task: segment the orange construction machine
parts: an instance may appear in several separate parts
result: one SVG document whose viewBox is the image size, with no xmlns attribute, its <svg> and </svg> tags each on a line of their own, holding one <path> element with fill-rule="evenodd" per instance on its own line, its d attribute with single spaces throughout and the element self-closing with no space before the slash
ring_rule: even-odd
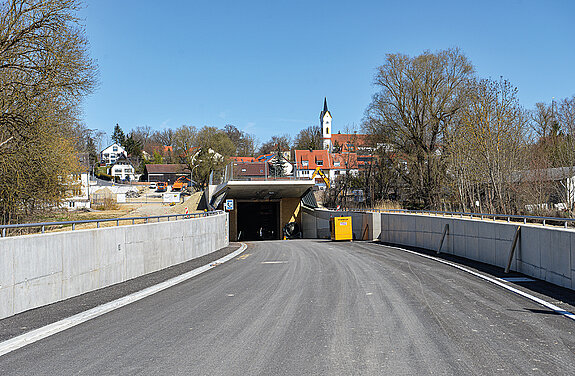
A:
<svg viewBox="0 0 575 376">
<path fill-rule="evenodd" d="M 177 180 L 173 183 L 172 187 L 172 191 L 179 191 L 183 189 L 183 188 L 187 188 L 190 184 L 191 182 L 190 178 L 189 178 L 185 176 L 181 176 L 177 178 Z"/>
</svg>

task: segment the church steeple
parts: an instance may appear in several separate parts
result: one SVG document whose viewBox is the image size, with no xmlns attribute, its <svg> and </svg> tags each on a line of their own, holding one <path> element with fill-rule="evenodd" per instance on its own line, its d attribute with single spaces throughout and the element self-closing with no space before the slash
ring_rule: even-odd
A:
<svg viewBox="0 0 575 376">
<path fill-rule="evenodd" d="M 328 109 L 327 103 L 327 99 L 328 98 L 324 97 L 324 105 L 323 109 L 320 114 L 320 125 L 322 129 L 323 149 L 329 150 L 331 152 L 332 148 L 331 139 L 331 123 L 332 117 Z"/>
</svg>

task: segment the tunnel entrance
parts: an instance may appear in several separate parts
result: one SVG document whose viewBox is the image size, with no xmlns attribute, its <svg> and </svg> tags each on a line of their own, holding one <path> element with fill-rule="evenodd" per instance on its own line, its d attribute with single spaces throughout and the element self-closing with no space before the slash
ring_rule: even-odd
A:
<svg viewBox="0 0 575 376">
<path fill-rule="evenodd" d="M 244 241 L 263 240 L 276 240 L 280 239 L 280 201 L 268 201 L 266 202 L 237 202 L 237 226 L 238 240 Z"/>
</svg>

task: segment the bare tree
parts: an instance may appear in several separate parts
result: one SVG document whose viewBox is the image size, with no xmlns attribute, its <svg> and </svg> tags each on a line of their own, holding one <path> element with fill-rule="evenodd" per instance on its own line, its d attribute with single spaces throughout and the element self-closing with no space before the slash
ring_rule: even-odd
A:
<svg viewBox="0 0 575 376">
<path fill-rule="evenodd" d="M 267 154 L 272 153 L 278 149 L 278 147 L 283 151 L 291 150 L 292 141 L 290 136 L 286 134 L 282 135 L 276 135 L 271 137 L 271 139 L 261 145 L 259 149 L 259 154 Z"/>
<path fill-rule="evenodd" d="M 517 173 L 527 167 L 524 159 L 527 145 L 527 121 L 526 116 L 517 99 L 517 89 L 505 80 L 480 79 L 470 82 L 467 105 L 461 111 L 458 121 L 452 128 L 447 149 L 456 183 L 460 204 L 466 209 L 478 202 L 491 213 L 509 213 L 517 210 L 517 196 L 513 188 L 519 180 Z"/>
<path fill-rule="evenodd" d="M 76 0 L 11 0 L 0 3 L 0 145 L 0 214 L 2 223 L 18 220 L 19 216 L 32 213 L 35 209 L 58 205 L 67 190 L 66 179 L 72 172 L 76 172 L 77 160 L 74 147 L 76 143 L 74 130 L 79 124 L 78 114 L 81 99 L 95 87 L 97 70 L 87 53 L 87 42 L 76 14 L 81 4 Z"/>
<path fill-rule="evenodd" d="M 301 130 L 296 136 L 294 142 L 294 149 L 301 150 L 317 150 L 322 149 L 322 137 L 321 128 L 318 124 L 314 126 L 310 126 Z"/>
<path fill-rule="evenodd" d="M 255 137 L 240 130 L 231 124 L 227 124 L 223 130 L 235 146 L 235 155 L 240 156 L 253 156 L 255 153 Z"/>
<path fill-rule="evenodd" d="M 152 142 L 154 142 L 164 146 L 173 146 L 174 142 L 174 137 L 175 133 L 172 129 L 168 128 L 163 130 L 154 132 L 152 136 L 151 135 Z"/>
<path fill-rule="evenodd" d="M 473 67 L 465 55 L 457 49 L 450 49 L 435 53 L 427 52 L 413 58 L 402 54 L 388 54 L 385 64 L 378 67 L 374 83 L 379 90 L 374 96 L 366 112 L 364 127 L 368 133 L 377 138 L 380 143 L 389 145 L 407 163 L 402 167 L 397 170 L 405 182 L 405 186 L 411 206 L 415 207 L 430 208 L 439 204 L 441 193 L 446 177 L 446 167 L 441 148 L 445 131 L 450 127 L 455 116 L 465 102 L 462 93 L 473 73 Z"/>
</svg>

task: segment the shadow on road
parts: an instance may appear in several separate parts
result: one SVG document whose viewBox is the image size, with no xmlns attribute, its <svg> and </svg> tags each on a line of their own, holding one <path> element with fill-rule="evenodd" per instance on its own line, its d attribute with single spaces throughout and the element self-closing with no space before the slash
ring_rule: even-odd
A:
<svg viewBox="0 0 575 376">
<path fill-rule="evenodd" d="M 522 290 L 529 292 L 533 295 L 543 295 L 543 298 L 547 297 L 565 303 L 570 306 L 568 310 L 575 311 L 575 294 L 573 290 L 558 286 L 542 280 L 516 272 L 505 273 L 503 268 L 467 259 L 457 256 L 445 253 L 436 254 L 435 251 L 419 248 L 384 242 L 380 242 L 379 244 L 392 246 L 402 248 L 423 254 L 435 257 L 465 266 L 469 268 L 497 278 L 505 279 L 518 278 L 525 279 L 525 281 L 519 281 L 507 282 L 513 285 L 522 287 Z M 541 312 L 534 313 L 555 313 L 551 311 L 541 310 Z"/>
</svg>

